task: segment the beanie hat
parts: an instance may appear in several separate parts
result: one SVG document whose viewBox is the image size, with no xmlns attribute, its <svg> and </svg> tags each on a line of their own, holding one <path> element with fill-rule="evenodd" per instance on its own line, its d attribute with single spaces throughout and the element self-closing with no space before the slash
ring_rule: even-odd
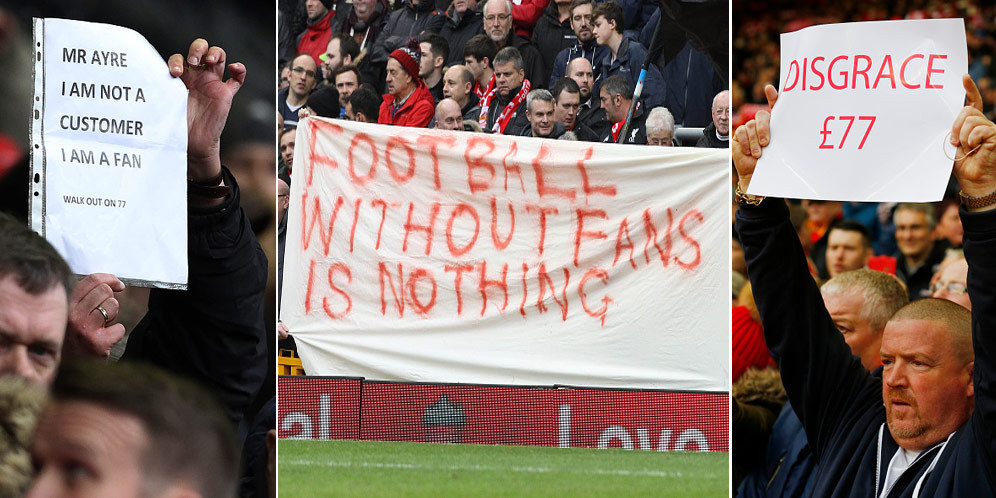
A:
<svg viewBox="0 0 996 498">
<path fill-rule="evenodd" d="M 389 57 L 396 59 L 415 81 L 419 80 L 419 70 L 421 54 L 421 49 L 415 37 L 409 39 L 405 46 L 394 50 Z"/>
<path fill-rule="evenodd" d="M 732 311 L 732 355 L 733 377 L 734 383 L 749 367 L 755 367 L 761 369 L 773 364 L 769 351 L 764 341 L 762 325 L 753 320 L 748 309 L 743 306 L 735 306 Z"/>
<path fill-rule="evenodd" d="M 321 86 L 309 95 L 306 106 L 312 109 L 318 116 L 330 118 L 336 118 L 340 117 L 339 93 L 334 87 L 326 86 Z"/>
</svg>

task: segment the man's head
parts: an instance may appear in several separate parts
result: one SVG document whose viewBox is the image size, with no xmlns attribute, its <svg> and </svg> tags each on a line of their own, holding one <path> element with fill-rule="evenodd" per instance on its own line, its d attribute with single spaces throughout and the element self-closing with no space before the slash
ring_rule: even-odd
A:
<svg viewBox="0 0 996 498">
<path fill-rule="evenodd" d="M 508 0 L 488 0 L 484 8 L 484 30 L 490 39 L 500 46 L 504 44 L 512 28 L 512 3 Z"/>
<path fill-rule="evenodd" d="M 290 85 L 291 68 L 294 61 L 288 61 L 282 65 L 280 75 L 279 83 L 278 87 L 278 91 L 282 91 L 284 89 L 289 87 Z"/>
<path fill-rule="evenodd" d="M 621 37 L 624 27 L 624 14 L 622 8 L 616 3 L 612 1 L 608 1 L 595 6 L 592 12 L 593 24 L 593 32 L 596 39 L 596 43 L 600 45 L 608 45 L 610 40 L 616 37 Z"/>
<path fill-rule="evenodd" d="M 869 270 L 858 270 L 840 274 L 827 282 L 820 288 L 827 311 L 854 354 L 860 358 L 863 366 L 871 372 L 879 365 L 879 354 L 883 331 L 892 315 L 909 302 L 907 293 L 895 277 L 886 273 Z"/>
<path fill-rule="evenodd" d="M 828 235 L 827 244 L 825 255 L 826 267 L 830 277 L 846 272 L 863 268 L 867 265 L 868 260 L 873 254 L 869 231 L 865 226 L 857 222 L 849 220 L 844 220 L 832 226 Z"/>
<path fill-rule="evenodd" d="M 600 101 L 601 107 L 605 109 L 607 120 L 611 123 L 621 122 L 625 119 L 633 97 L 633 89 L 628 80 L 621 73 L 607 78 L 600 86 Z"/>
<path fill-rule="evenodd" d="M 955 247 L 962 247 L 964 231 L 961 222 L 959 211 L 959 206 L 960 202 L 956 199 L 946 199 L 936 204 L 935 211 L 937 222 L 934 235 L 935 239 L 946 238 Z"/>
<path fill-rule="evenodd" d="M 353 11 L 356 15 L 358 19 L 366 23 L 373 19 L 377 13 L 377 5 L 382 0 L 353 0 Z"/>
<path fill-rule="evenodd" d="M 443 89 L 443 93 L 444 97 L 453 99 L 463 107 L 468 101 L 469 96 L 473 89 L 474 77 L 470 70 L 465 66 L 461 65 L 454 65 L 445 72 L 443 79 L 444 84 Z"/>
<path fill-rule="evenodd" d="M 340 98 L 336 89 L 329 86 L 321 86 L 311 92 L 307 100 L 306 107 L 310 110 L 311 115 L 329 118 L 338 118 L 340 115 Z"/>
<path fill-rule="evenodd" d="M 446 130 L 459 131 L 463 131 L 463 119 L 460 105 L 454 100 L 450 98 L 443 98 L 437 106 L 435 114 L 436 128 Z"/>
<path fill-rule="evenodd" d="M 4 213 L 0 213 L 0 306 L 0 374 L 21 377 L 33 383 L 48 384 L 53 378 L 59 363 L 68 317 L 68 298 L 74 285 L 73 274 L 64 260 L 48 242 L 21 222 Z"/>
<path fill-rule="evenodd" d="M 317 82 L 317 66 L 313 58 L 308 54 L 301 54 L 293 59 L 291 68 L 290 83 L 290 88 L 289 92 L 293 94 L 298 98 L 305 98 L 314 87 Z"/>
<path fill-rule="evenodd" d="M 360 50 L 359 46 L 352 37 L 342 33 L 333 35 L 328 44 L 326 52 L 319 57 L 322 61 L 321 68 L 323 74 L 323 78 L 328 81 L 334 81 L 333 78 L 339 68 L 352 64 L 354 60 L 358 57 Z"/>
<path fill-rule="evenodd" d="M 282 130 L 279 139 L 279 145 L 281 158 L 288 169 L 293 169 L 293 160 L 296 135 L 296 127 L 292 127 Z"/>
<path fill-rule="evenodd" d="M 946 263 L 940 271 L 935 280 L 931 285 L 932 297 L 949 300 L 964 307 L 969 310 L 972 309 L 969 295 L 967 291 L 967 281 L 968 265 L 965 257 L 961 257 Z"/>
<path fill-rule="evenodd" d="M 716 128 L 717 132 L 720 136 L 729 136 L 730 106 L 730 93 L 727 89 L 717 94 L 714 98 L 711 109 L 713 122 Z"/>
<path fill-rule="evenodd" d="M 419 76 L 424 79 L 428 79 L 430 76 L 438 74 L 442 78 L 442 69 L 445 62 L 449 55 L 449 45 L 447 40 L 438 34 L 430 33 L 424 33 L 420 38 L 420 51 L 421 55 L 419 72 Z"/>
<path fill-rule="evenodd" d="M 509 98 L 511 91 L 516 89 L 523 84 L 524 78 L 523 60 L 519 51 L 513 47 L 506 47 L 497 53 L 494 60 L 494 68 L 496 81 L 495 85 L 500 95 L 504 98 Z"/>
<path fill-rule="evenodd" d="M 306 0 L 305 5 L 307 15 L 309 23 L 315 22 L 323 18 L 330 11 L 321 0 Z"/>
<path fill-rule="evenodd" d="M 580 42 L 584 43 L 590 41 L 594 35 L 592 29 L 592 12 L 595 4 L 594 0 L 572 0 L 570 7 L 570 21 L 572 29 Z"/>
<path fill-rule="evenodd" d="M 413 91 L 418 84 L 418 77 L 421 54 L 417 43 L 409 43 L 409 45 L 395 50 L 391 53 L 387 63 L 387 73 L 386 80 L 388 93 L 394 96 L 396 100 L 404 99 Z"/>
<path fill-rule="evenodd" d="M 477 0 L 453 0 L 452 5 L 456 12 L 462 15 L 466 12 L 475 10 L 477 6 Z"/>
<path fill-rule="evenodd" d="M 571 130 L 574 128 L 578 111 L 580 107 L 580 92 L 578 84 L 572 79 L 567 77 L 562 77 L 555 82 L 552 93 L 555 101 L 554 120 L 563 124 L 567 130 Z"/>
<path fill-rule="evenodd" d="M 580 97 L 582 102 L 587 102 L 590 97 L 594 81 L 593 69 L 591 63 L 583 57 L 578 57 L 569 62 L 566 69 L 566 76 L 572 79 L 578 84 L 580 91 Z"/>
<path fill-rule="evenodd" d="M 897 312 L 887 325 L 882 339 L 881 356 L 884 365 L 882 391 L 890 433 L 899 445 L 908 450 L 922 450 L 943 440 L 966 422 L 974 406 L 974 391 L 973 378 L 974 356 L 972 344 L 970 311 L 948 300 L 928 298 L 912 302 Z"/>
<path fill-rule="evenodd" d="M 674 145 L 674 117 L 666 107 L 656 107 L 649 112 L 646 122 L 647 145 L 669 147 Z"/>
<path fill-rule="evenodd" d="M 289 205 L 289 199 L 290 187 L 283 177 L 278 177 L 277 180 L 278 212 L 278 223 L 282 223 L 286 215 Z"/>
<path fill-rule="evenodd" d="M 529 92 L 526 100 L 527 118 L 530 123 L 533 135 L 536 137 L 547 137 L 552 133 L 554 126 L 554 100 L 552 95 L 547 89 L 537 89 Z"/>
<path fill-rule="evenodd" d="M 486 35 L 481 34 L 473 36 L 466 44 L 464 50 L 464 59 L 466 67 L 471 71 L 476 81 L 486 84 L 485 77 L 490 78 L 494 59 L 498 51 L 497 45 Z"/>
<path fill-rule="evenodd" d="M 88 362 L 63 365 L 52 386 L 51 401 L 43 411 L 32 447 L 36 476 L 27 496 L 31 498 L 86 497 L 163 497 L 167 496 L 212 497 L 235 496 L 238 459 L 231 422 L 200 388 L 151 367 L 128 362 L 116 363 Z"/>
<path fill-rule="evenodd" d="M 929 204 L 923 203 L 903 203 L 896 208 L 893 218 L 895 229 L 895 236 L 897 245 L 901 253 L 906 257 L 915 261 L 921 261 L 927 257 L 932 249 L 934 242 L 931 236 L 936 224 L 933 207 Z"/>
<path fill-rule="evenodd" d="M 349 99 L 347 109 L 347 118 L 354 121 L 372 123 L 377 123 L 379 109 L 382 99 L 374 92 L 366 87 L 361 87 L 352 93 Z"/>
<path fill-rule="evenodd" d="M 350 96 L 359 86 L 359 69 L 354 65 L 347 65 L 339 68 L 333 76 L 333 80 L 335 87 L 339 94 L 340 104 L 344 107 Z"/>
</svg>

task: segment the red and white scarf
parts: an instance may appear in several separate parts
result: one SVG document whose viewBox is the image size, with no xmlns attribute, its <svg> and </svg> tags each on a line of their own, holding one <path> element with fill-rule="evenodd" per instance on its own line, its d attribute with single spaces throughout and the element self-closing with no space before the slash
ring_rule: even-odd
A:
<svg viewBox="0 0 996 498">
<path fill-rule="evenodd" d="M 531 85 L 529 80 L 523 80 L 522 86 L 518 93 L 514 96 L 497 117 L 490 130 L 495 133 L 503 133 L 510 121 L 517 108 L 525 101 L 530 89 Z M 484 97 L 481 103 L 481 112 L 479 118 L 479 122 L 483 129 L 487 129 L 487 121 L 491 104 L 498 94 L 498 90 L 494 89 Z"/>
<path fill-rule="evenodd" d="M 479 100 L 482 100 L 494 89 L 496 80 L 494 74 L 493 74 L 486 87 L 481 87 L 479 82 L 475 81 L 474 90 Z"/>
<path fill-rule="evenodd" d="M 618 143 L 618 138 L 623 126 L 625 122 L 625 118 L 624 120 L 613 124 L 611 128 L 612 140 L 613 143 Z M 638 102 L 636 107 L 634 110 L 634 116 L 641 106 L 642 102 Z"/>
</svg>

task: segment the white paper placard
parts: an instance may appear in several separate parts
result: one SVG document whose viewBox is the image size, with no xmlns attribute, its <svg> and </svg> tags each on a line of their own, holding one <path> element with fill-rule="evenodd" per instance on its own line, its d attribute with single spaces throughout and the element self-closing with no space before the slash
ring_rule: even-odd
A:
<svg viewBox="0 0 996 498">
<path fill-rule="evenodd" d="M 781 35 L 781 64 L 779 96 L 771 117 L 771 144 L 764 149 L 748 189 L 750 194 L 811 199 L 858 201 L 940 201 L 950 173 L 954 153 L 946 138 L 965 98 L 962 77 L 967 71 L 967 53 L 964 24 L 961 19 L 927 20 L 863 22 L 816 26 Z"/>
<path fill-rule="evenodd" d="M 34 106 L 31 118 L 31 227 L 49 240 L 77 274 L 111 273 L 130 285 L 185 289 L 187 281 L 186 179 L 187 91 L 181 79 L 172 77 L 158 52 L 137 32 L 118 26 L 70 20 L 35 18 L 34 23 Z"/>
</svg>

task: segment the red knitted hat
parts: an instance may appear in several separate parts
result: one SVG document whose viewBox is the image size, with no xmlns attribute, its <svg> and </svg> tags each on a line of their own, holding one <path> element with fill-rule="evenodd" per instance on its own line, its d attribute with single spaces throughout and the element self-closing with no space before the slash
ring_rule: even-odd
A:
<svg viewBox="0 0 996 498">
<path fill-rule="evenodd" d="M 773 364 L 769 351 L 764 341 L 762 325 L 753 320 L 748 309 L 744 306 L 735 306 L 732 311 L 732 356 L 733 378 L 734 383 L 749 367 L 755 367 L 761 369 Z"/>
<path fill-rule="evenodd" d="M 396 59 L 415 81 L 419 80 L 421 49 L 417 40 L 415 37 L 409 39 L 406 45 L 393 51 L 389 57 Z"/>
</svg>

